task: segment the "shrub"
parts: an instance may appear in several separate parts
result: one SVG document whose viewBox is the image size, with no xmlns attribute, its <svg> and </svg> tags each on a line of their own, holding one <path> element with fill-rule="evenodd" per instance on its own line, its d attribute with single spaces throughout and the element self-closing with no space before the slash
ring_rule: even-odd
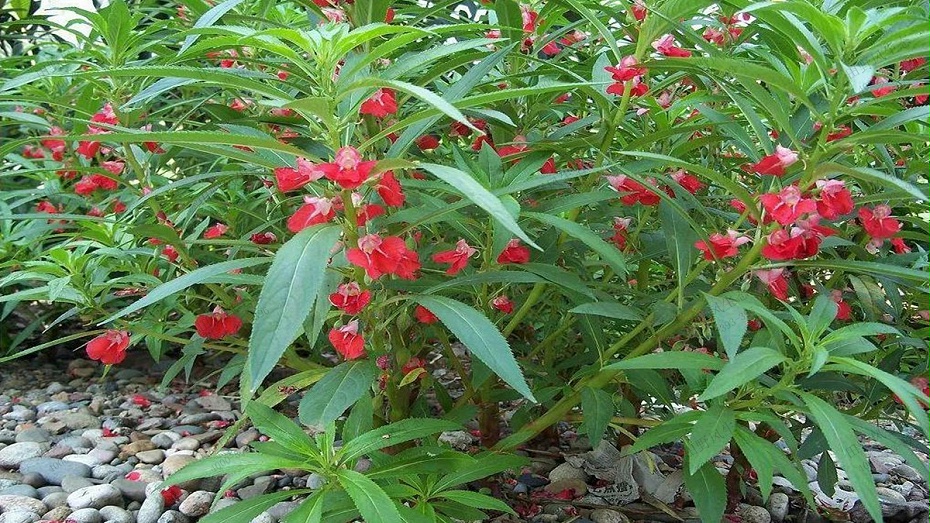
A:
<svg viewBox="0 0 930 523">
<path fill-rule="evenodd" d="M 38 38 L 2 62 L 3 195 L 0 199 L 4 318 L 18 307 L 35 320 L 11 344 L 10 359 L 61 343 L 87 340 L 87 355 L 109 365 L 144 346 L 156 360 L 178 347 L 181 353 L 166 382 L 208 353 L 230 354 L 220 385 L 238 377 L 246 413 L 274 440 L 241 457 L 206 460 L 176 477 L 299 467 L 325 476 L 329 485 L 299 509 L 307 521 L 359 514 L 368 521 L 475 519 L 477 509 L 506 510 L 491 498 L 450 488 L 512 467 L 517 462 L 492 455 L 473 457 L 434 447 L 432 435 L 477 417 L 483 445 L 499 453 L 513 449 L 566 419 L 578 420 L 594 446 L 616 428 L 629 453 L 683 438 L 686 482 L 704 521 L 715 521 L 737 502 L 752 468 L 766 497 L 778 472 L 813 500 L 799 461 L 819 455 L 823 469 L 841 464 L 872 517 L 881 519 L 879 503 L 857 434 L 895 449 L 927 477 L 927 468 L 910 449 L 928 449 L 873 422 L 912 425 L 927 436 L 927 329 L 927 14 L 925 4 L 896 2 L 866 7 L 849 2 L 753 4 L 668 1 L 653 4 L 567 0 L 524 4 L 495 0 L 469 20 L 451 15 L 448 2 L 429 7 L 411 1 L 301 2 L 186 1 L 173 8 L 115 2 L 96 13 L 82 12 L 89 36 L 67 26 L 78 47 Z M 299 420 L 317 431 L 315 440 L 270 408 L 296 390 L 303 391 Z M 86 330 L 20 350 L 33 331 L 77 321 Z M 709 459 L 728 447 L 736 462 L 724 479 Z M 448 388 L 429 371 L 439 365 L 461 379 L 462 392 Z M 629 420 L 648 414 L 662 422 L 640 434 Z M 250 502 L 256 514 L 285 495 L 277 492 Z M 265 383 L 276 365 L 297 372 L 277 383 Z M 366 475 L 351 471 L 362 454 L 376 463 Z M 435 474 L 450 463 L 464 471 L 452 478 Z M 513 411 L 502 440 L 501 404 Z M 445 421 L 430 421 L 430 398 Z"/>
</svg>

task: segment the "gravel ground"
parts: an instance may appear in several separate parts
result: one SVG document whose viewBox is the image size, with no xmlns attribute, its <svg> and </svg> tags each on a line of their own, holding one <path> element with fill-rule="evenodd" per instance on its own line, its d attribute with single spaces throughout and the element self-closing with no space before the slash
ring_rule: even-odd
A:
<svg viewBox="0 0 930 523">
<path fill-rule="evenodd" d="M 154 367 L 142 357 L 130 359 L 101 380 L 102 366 L 61 353 L 59 358 L 43 357 L 4 364 L 0 373 L 0 523 L 64 522 L 73 523 L 193 523 L 210 512 L 270 491 L 318 486 L 320 477 L 277 474 L 252 477 L 229 490 L 211 507 L 221 477 L 189 482 L 180 490 L 164 491 L 159 483 L 174 471 L 211 452 L 228 427 L 240 417 L 236 398 L 215 393 L 208 378 L 190 385 L 177 381 L 165 391 L 158 388 L 166 362 Z M 620 458 L 617 450 L 605 442 L 594 451 L 566 425 L 562 428 L 563 446 L 527 451 L 531 464 L 515 477 L 502 477 L 497 490 L 522 516 L 499 516 L 495 521 L 520 521 L 593 523 L 697 521 L 688 493 L 681 490 L 680 454 L 674 445 L 648 455 Z M 829 520 L 870 521 L 840 469 L 836 492 L 829 497 L 817 488 L 817 461 L 804 464 L 822 508 L 818 512 L 804 507 L 788 482 L 776 481 L 775 493 L 765 504 L 757 492 L 751 490 L 737 514 L 727 519 L 752 523 L 790 522 L 812 523 Z M 924 523 L 928 521 L 927 481 L 897 456 L 870 442 L 865 443 L 888 522 Z M 296 506 L 297 501 L 284 501 L 257 517 L 255 523 L 275 523 Z M 461 449 L 473 448 L 477 441 L 470 432 L 444 433 L 442 440 Z M 227 443 L 230 449 L 243 449 L 262 435 L 248 427 Z M 722 473 L 729 469 L 731 458 L 722 454 L 715 461 Z M 208 374 L 199 368 L 194 376 Z"/>
</svg>

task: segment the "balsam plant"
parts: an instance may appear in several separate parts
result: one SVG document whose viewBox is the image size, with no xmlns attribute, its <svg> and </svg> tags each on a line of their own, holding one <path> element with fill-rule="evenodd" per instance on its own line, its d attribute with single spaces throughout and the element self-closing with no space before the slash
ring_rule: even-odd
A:
<svg viewBox="0 0 930 523">
<path fill-rule="evenodd" d="M 307 520 L 422 518 L 441 521 L 504 507 L 452 487 L 514 466 L 499 454 L 549 434 L 561 420 L 578 421 L 594 445 L 608 435 L 635 451 L 683 438 L 686 481 L 704 521 L 717 521 L 737 504 L 748 480 L 767 495 L 777 472 L 812 499 L 799 460 L 818 456 L 823 470 L 842 465 L 873 518 L 882 518 L 858 434 L 900 451 L 926 478 L 927 469 L 909 449 L 928 451 L 915 440 L 876 425 L 890 420 L 927 435 L 927 148 L 927 10 L 920 2 L 786 0 L 782 2 L 490 1 L 466 20 L 456 2 L 342 1 L 183 0 L 172 6 L 120 0 L 96 12 L 74 11 L 91 31 L 45 23 L 77 41 L 74 46 L 39 37 L 3 60 L 0 90 L 2 193 L 0 200 L 0 315 L 29 319 L 26 330 L 3 334 L 9 359 L 68 342 L 107 365 L 120 364 L 128 350 L 146 350 L 156 359 L 180 349 L 166 383 L 201 358 L 224 357 L 220 386 L 237 378 L 246 413 L 273 439 L 244 457 L 256 472 L 289 466 L 324 475 L 328 486 L 302 505 Z M 417 422 L 436 415 L 457 425 L 474 419 L 493 458 L 453 456 L 422 439 L 446 429 L 442 422 Z M 299 421 L 318 435 L 312 440 L 264 408 L 301 391 Z M 428 461 L 448 458 L 475 472 L 457 483 L 435 476 Z M 351 472 L 364 453 L 378 467 L 415 461 L 384 476 Z M 383 442 L 394 457 L 358 442 L 409 427 L 408 438 Z M 726 448 L 736 463 L 724 479 L 709 461 Z M 25 348 L 35 334 L 68 326 L 79 331 Z M 185 474 L 229 473 L 222 460 L 208 460 Z M 277 365 L 295 371 L 283 381 L 265 383 Z M 452 385 L 433 376 L 437 366 L 456 378 Z M 824 473 L 819 487 L 829 493 L 836 476 Z M 4 27 L 27 25 L 20 9 Z M 356 494 L 379 491 L 377 503 Z M 693 410 L 674 416 L 676 403 Z M 668 421 L 638 423 L 646 415 Z"/>
</svg>

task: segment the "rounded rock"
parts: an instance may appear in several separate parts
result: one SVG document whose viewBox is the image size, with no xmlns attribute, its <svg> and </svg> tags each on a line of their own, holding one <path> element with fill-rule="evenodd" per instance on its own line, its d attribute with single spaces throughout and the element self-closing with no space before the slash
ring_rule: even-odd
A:
<svg viewBox="0 0 930 523">
<path fill-rule="evenodd" d="M 562 463 L 550 471 L 548 478 L 551 482 L 555 482 L 568 479 L 575 479 L 584 482 L 587 480 L 587 474 L 582 469 L 575 467 L 568 463 Z"/>
<path fill-rule="evenodd" d="M 0 491 L 0 495 L 19 495 L 39 499 L 40 497 L 36 489 L 29 485 L 21 484 L 5 488 Z"/>
<path fill-rule="evenodd" d="M 30 427 L 19 432 L 16 436 L 15 441 L 19 443 L 25 442 L 46 443 L 51 436 L 49 432 L 40 427 Z"/>
<path fill-rule="evenodd" d="M 139 510 L 136 516 L 137 523 L 157 523 L 165 508 L 164 505 L 164 499 L 159 491 L 155 491 L 150 495 L 146 497 Z"/>
<path fill-rule="evenodd" d="M 23 462 L 31 459 L 40 457 L 47 449 L 47 445 L 32 441 L 24 441 L 7 446 L 0 450 L 0 468 L 19 468 Z"/>
<path fill-rule="evenodd" d="M 99 509 L 99 511 L 104 520 L 111 523 L 133 523 L 134 519 L 132 513 L 125 509 L 115 506 L 106 506 Z"/>
<path fill-rule="evenodd" d="M 136 453 L 135 457 L 140 460 L 140 462 L 148 464 L 158 464 L 162 463 L 165 459 L 165 452 L 160 449 L 154 449 Z"/>
<path fill-rule="evenodd" d="M 67 521 L 73 521 L 76 523 L 102 523 L 103 518 L 100 512 L 95 508 L 84 508 L 72 512 L 68 517 Z"/>
<path fill-rule="evenodd" d="M 157 519 L 156 523 L 188 523 L 188 518 L 179 512 L 174 510 L 169 510 L 164 513 Z"/>
<path fill-rule="evenodd" d="M 171 431 L 165 431 L 153 436 L 151 440 L 154 445 L 161 449 L 166 449 L 171 448 L 172 445 L 182 437 L 178 434 Z"/>
<path fill-rule="evenodd" d="M 4 512 L 21 511 L 33 512 L 38 514 L 42 514 L 48 510 L 43 502 L 31 497 L 15 495 L 0 495 L 0 511 Z"/>
<path fill-rule="evenodd" d="M 47 495 L 42 498 L 43 504 L 50 508 L 67 507 L 67 501 L 68 493 L 64 492 L 56 492 Z"/>
<path fill-rule="evenodd" d="M 772 493 L 767 503 L 767 508 L 773 521 L 780 523 L 784 520 L 788 513 L 790 500 L 787 494 L 776 492 Z"/>
<path fill-rule="evenodd" d="M 767 509 L 761 507 L 744 504 L 740 504 L 737 511 L 739 515 L 744 523 L 771 523 L 772 517 Z"/>
<path fill-rule="evenodd" d="M 55 485 L 61 485 L 63 479 L 67 476 L 73 476 L 86 478 L 91 476 L 92 469 L 84 464 L 71 461 L 64 461 L 60 459 L 42 457 L 29 459 L 20 464 L 20 473 L 25 474 L 36 473 L 43 477 L 48 484 Z"/>
<path fill-rule="evenodd" d="M 192 493 L 179 505 L 179 511 L 183 514 L 190 517 L 198 517 L 207 514 L 209 511 L 214 497 L 214 493 L 200 490 Z"/>
<path fill-rule="evenodd" d="M 67 476 L 62 480 L 61 485 L 64 491 L 70 494 L 81 489 L 96 485 L 88 479 L 76 476 Z"/>
<path fill-rule="evenodd" d="M 277 521 L 272 515 L 267 512 L 263 512 L 259 514 L 259 515 L 252 519 L 250 523 L 277 523 Z"/>
<path fill-rule="evenodd" d="M 123 500 L 122 495 L 119 489 L 109 484 L 102 484 L 83 488 L 75 491 L 68 496 L 67 501 L 69 506 L 73 509 L 93 508 L 98 509 L 110 505 L 123 505 Z"/>
<path fill-rule="evenodd" d="M 0 517 L 0 523 L 32 523 L 37 521 L 42 517 L 33 512 L 17 510 L 3 513 Z"/>
<path fill-rule="evenodd" d="M 610 509 L 596 509 L 591 512 L 590 519 L 595 523 L 626 523 L 628 520 L 624 515 L 617 511 Z"/>
</svg>

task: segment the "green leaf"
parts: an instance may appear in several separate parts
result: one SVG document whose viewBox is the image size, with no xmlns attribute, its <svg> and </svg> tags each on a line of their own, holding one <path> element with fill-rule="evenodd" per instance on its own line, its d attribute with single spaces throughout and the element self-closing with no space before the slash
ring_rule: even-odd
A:
<svg viewBox="0 0 930 523">
<path fill-rule="evenodd" d="M 725 365 L 699 397 L 699 401 L 705 401 L 722 395 L 756 378 L 776 365 L 786 360 L 784 355 L 773 349 L 765 347 L 752 347 L 738 354 Z"/>
<path fill-rule="evenodd" d="M 839 480 L 835 464 L 830 456 L 829 452 L 823 452 L 818 463 L 817 472 L 817 482 L 819 487 L 827 496 L 832 497 L 835 493 L 836 485 Z"/>
<path fill-rule="evenodd" d="M 628 306 L 616 302 L 602 301 L 578 305 L 567 312 L 578 314 L 587 314 L 607 317 L 621 320 L 638 321 L 643 318 L 640 312 Z"/>
<path fill-rule="evenodd" d="M 759 485 L 764 499 L 768 499 L 770 493 L 772 489 L 772 476 L 776 470 L 800 490 L 809 503 L 814 504 L 805 473 L 801 471 L 798 465 L 790 460 L 781 449 L 742 426 L 738 426 L 734 435 L 734 440 L 757 473 L 759 478 Z"/>
<path fill-rule="evenodd" d="M 378 372 L 376 367 L 370 361 L 348 361 L 334 368 L 323 378 L 304 394 L 298 409 L 299 419 L 304 425 L 319 427 L 324 427 L 338 418 L 370 388 Z"/>
<path fill-rule="evenodd" d="M 305 489 L 298 489 L 300 490 L 281 491 L 263 495 L 253 498 L 239 501 L 232 505 L 208 515 L 199 520 L 203 523 L 249 523 L 256 517 L 279 502 L 291 497 L 312 492 L 311 490 Z"/>
<path fill-rule="evenodd" d="M 439 497 L 460 503 L 474 508 L 499 511 L 511 514 L 516 514 L 511 507 L 502 501 L 484 494 L 476 492 L 461 490 L 449 490 L 439 493 Z"/>
<path fill-rule="evenodd" d="M 859 441 L 852 428 L 841 413 L 822 399 L 805 392 L 797 392 L 810 411 L 811 416 L 821 431 L 860 498 L 863 505 L 871 516 L 877 521 L 882 521 L 881 508 L 875 488 L 869 464 L 862 449 Z"/>
<path fill-rule="evenodd" d="M 900 456 L 919 473 L 926 480 L 930 475 L 930 470 L 927 463 L 917 456 L 909 446 L 901 439 L 902 435 L 888 431 L 879 427 L 868 421 L 852 416 L 843 414 L 845 418 L 855 431 L 860 433 L 871 439 L 880 443 Z M 917 444 L 918 450 L 924 454 L 928 454 L 928 447 L 924 444 Z"/>
<path fill-rule="evenodd" d="M 250 402 L 246 414 L 252 419 L 254 426 L 264 434 L 271 437 L 275 441 L 284 446 L 297 451 L 309 448 L 313 448 L 313 444 L 309 437 L 303 432 L 297 424 L 285 416 L 258 402 Z"/>
<path fill-rule="evenodd" d="M 348 89 L 350 90 L 367 87 L 390 87 L 399 91 L 405 92 L 420 99 L 438 111 L 476 131 L 482 132 L 471 123 L 460 110 L 438 95 L 422 87 L 406 82 L 395 80 L 389 80 L 378 78 L 369 78 L 358 82 Z"/>
<path fill-rule="evenodd" d="M 225 274 L 232 270 L 241 269 L 270 262 L 270 258 L 259 257 L 255 258 L 246 258 L 222 262 L 200 268 L 160 285 L 135 302 L 103 320 L 97 325 L 104 325 L 180 292 L 194 285 L 199 284 L 216 276 Z"/>
<path fill-rule="evenodd" d="M 736 425 L 735 413 L 721 405 L 716 405 L 704 411 L 692 429 L 688 447 L 690 451 L 688 462 L 690 474 L 695 474 L 699 468 L 725 448 L 732 438 Z"/>
<path fill-rule="evenodd" d="M 624 255 L 613 245 L 606 242 L 588 228 L 584 226 L 560 217 L 542 213 L 524 212 L 524 216 L 535 219 L 541 222 L 554 227 L 579 240 L 600 256 L 602 260 L 612 268 L 617 275 L 625 275 L 627 271 Z"/>
<path fill-rule="evenodd" d="M 690 411 L 684 415 L 673 418 L 658 425 L 650 428 L 636 439 L 635 443 L 623 453 L 631 454 L 649 449 L 660 444 L 677 441 L 691 432 L 693 427 L 692 422 L 700 416 L 700 411 Z"/>
<path fill-rule="evenodd" d="M 537 249 L 542 250 L 539 246 L 530 239 L 507 210 L 502 201 L 467 174 L 457 169 L 436 164 L 424 163 L 419 166 L 442 180 L 484 210 L 499 222 L 507 229 L 529 245 Z"/>
<path fill-rule="evenodd" d="M 474 462 L 473 458 L 465 454 L 438 447 L 414 447 L 382 461 L 378 461 L 365 473 L 370 479 L 383 479 L 420 474 L 436 474 L 458 469 L 469 465 Z"/>
<path fill-rule="evenodd" d="M 585 429 L 589 439 L 593 447 L 597 448 L 609 424 L 615 413 L 616 408 L 610 394 L 600 389 L 590 387 L 586 387 L 581 390 L 581 401 L 583 412 Z"/>
<path fill-rule="evenodd" d="M 510 469 L 517 470 L 526 462 L 525 458 L 519 456 L 490 453 L 485 453 L 476 457 L 475 463 L 461 467 L 439 478 L 432 488 L 435 493 L 452 487 L 487 477 Z"/>
<path fill-rule="evenodd" d="M 496 327 L 479 311 L 460 302 L 444 297 L 436 296 L 418 295 L 410 298 L 437 316 L 442 323 L 480 360 L 492 371 L 515 390 L 531 401 L 536 401 L 526 382 L 507 341 Z"/>
<path fill-rule="evenodd" d="M 632 369 L 691 369 L 700 370 L 705 369 L 718 370 L 724 366 L 724 361 L 716 357 L 700 353 L 680 351 L 669 351 L 665 352 L 648 354 L 630 359 L 624 360 L 605 366 L 602 370 L 609 371 Z"/>
<path fill-rule="evenodd" d="M 395 523 L 401 521 L 401 517 L 393 501 L 378 484 L 355 470 L 341 469 L 337 474 L 338 480 L 355 503 L 357 509 L 366 523 Z"/>
<path fill-rule="evenodd" d="M 675 271 L 678 283 L 678 287 L 683 292 L 686 278 L 695 261 L 695 251 L 694 243 L 698 240 L 698 236 L 688 222 L 682 218 L 667 201 L 660 201 L 658 212 L 672 266 Z"/>
<path fill-rule="evenodd" d="M 373 426 L 374 412 L 373 398 L 370 392 L 367 390 L 353 406 L 342 428 L 342 438 L 344 442 L 348 442 L 371 430 Z"/>
<path fill-rule="evenodd" d="M 728 358 L 732 359 L 736 356 L 740 345 L 747 330 L 748 320 L 745 310 L 740 304 L 734 301 L 704 293 L 705 299 L 714 316 L 715 325 Z"/>
<path fill-rule="evenodd" d="M 227 13 L 244 0 L 228 0 L 213 7 L 198 19 L 193 25 L 193 29 L 199 29 L 213 26 L 218 21 Z M 202 34 L 196 32 L 187 36 L 184 41 L 178 52 L 179 56 L 185 52 Z"/>
<path fill-rule="evenodd" d="M 693 473 L 687 472 L 692 469 L 689 462 L 690 452 L 686 452 L 684 463 L 686 472 L 684 479 L 685 486 L 693 498 L 701 521 L 708 522 L 720 522 L 726 509 L 726 486 L 723 478 L 711 462 L 705 463 Z"/>
<path fill-rule="evenodd" d="M 304 229 L 284 244 L 276 254 L 266 277 L 256 307 L 250 339 L 246 367 L 251 382 L 250 391 L 253 395 L 262 382 L 275 366 L 283 353 L 301 333 L 303 323 L 313 308 L 314 299 L 323 283 L 331 251 L 341 233 L 341 229 L 330 224 Z"/>
<path fill-rule="evenodd" d="M 208 478 L 247 471 L 246 475 L 258 472 L 267 471 L 284 468 L 301 468 L 304 463 L 257 453 L 224 453 L 199 460 L 191 462 L 167 478 L 162 487 L 175 485 L 195 479 Z"/>
<path fill-rule="evenodd" d="M 359 458 L 372 452 L 386 447 L 395 445 L 441 432 L 461 429 L 458 423 L 437 419 L 424 419 L 410 418 L 380 427 L 359 436 L 345 444 L 339 453 L 339 458 L 345 462 Z"/>
<path fill-rule="evenodd" d="M 819 337 L 822 332 L 827 329 L 836 317 L 837 309 L 837 305 L 833 300 L 826 296 L 820 295 L 815 300 L 811 311 L 807 320 L 807 326 L 811 333 L 811 337 L 815 339 Z"/>
<path fill-rule="evenodd" d="M 325 491 L 319 490 L 301 503 L 301 505 L 284 517 L 281 523 L 322 523 L 323 510 Z"/>
</svg>

